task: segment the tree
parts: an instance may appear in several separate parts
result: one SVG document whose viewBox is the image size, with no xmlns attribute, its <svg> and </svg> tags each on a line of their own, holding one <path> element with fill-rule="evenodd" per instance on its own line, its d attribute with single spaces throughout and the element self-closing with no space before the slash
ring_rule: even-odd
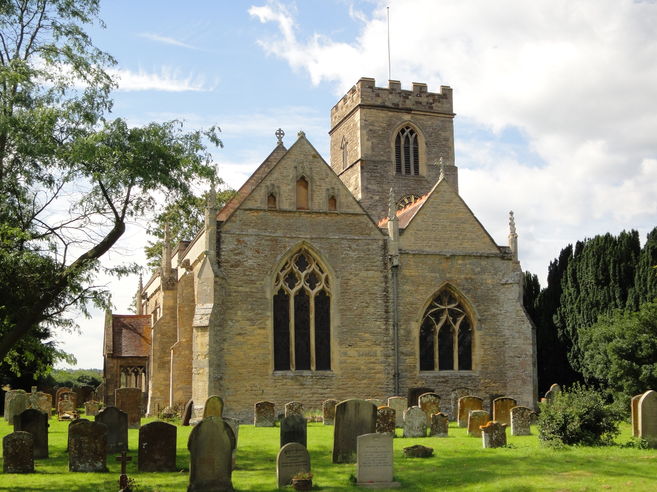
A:
<svg viewBox="0 0 657 492">
<path fill-rule="evenodd" d="M 39 329 L 48 330 L 54 326 L 71 327 L 74 323 L 66 314 L 73 308 L 86 313 L 89 305 L 107 306 L 107 293 L 94 286 L 94 277 L 102 268 L 99 260 L 123 235 L 127 223 L 158 208 L 158 196 L 175 201 L 192 193 L 191 188 L 216 177 L 206 143 L 221 146 L 217 128 L 201 131 L 185 132 L 179 122 L 152 123 L 141 128 L 131 128 L 121 119 L 107 120 L 106 115 L 111 106 L 110 91 L 114 85 L 105 70 L 115 61 L 110 56 L 94 47 L 84 29 L 85 25 L 98 21 L 99 0 L 11 0 L 0 3 L 0 291 L 2 307 L 0 311 L 0 359 L 4 359 L 20 340 Z M 111 270 L 119 274 L 128 272 L 125 266 Z"/>
</svg>

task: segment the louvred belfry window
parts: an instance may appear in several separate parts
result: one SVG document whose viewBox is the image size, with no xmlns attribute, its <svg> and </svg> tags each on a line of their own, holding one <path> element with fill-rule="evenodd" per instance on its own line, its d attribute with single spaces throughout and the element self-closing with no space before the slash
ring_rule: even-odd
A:
<svg viewBox="0 0 657 492">
<path fill-rule="evenodd" d="M 273 300 L 274 350 L 274 370 L 331 370 L 330 332 L 331 308 L 331 295 L 328 275 L 309 251 L 302 249 L 291 257 L 276 275 Z"/>
<path fill-rule="evenodd" d="M 419 175 L 419 152 L 418 135 L 416 131 L 409 126 L 405 126 L 398 133 L 395 140 L 395 170 L 397 174 L 408 175 Z"/>
</svg>

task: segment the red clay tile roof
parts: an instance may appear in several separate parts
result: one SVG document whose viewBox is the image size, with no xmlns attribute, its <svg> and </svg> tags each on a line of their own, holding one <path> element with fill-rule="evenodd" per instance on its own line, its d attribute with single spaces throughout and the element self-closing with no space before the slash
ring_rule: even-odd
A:
<svg viewBox="0 0 657 492">
<path fill-rule="evenodd" d="M 398 219 L 399 223 L 399 228 L 402 229 L 406 228 L 412 219 L 416 214 L 425 202 L 428 197 L 430 193 L 426 193 L 428 194 L 423 195 L 414 201 L 414 202 L 407 205 L 403 208 L 399 210 L 397 210 L 396 215 Z M 378 226 L 381 228 L 386 227 L 389 219 L 385 217 L 378 222 Z"/>
<path fill-rule="evenodd" d="M 151 315 L 112 315 L 112 324 L 113 356 L 136 357 L 145 357 L 149 356 L 151 348 Z"/>
</svg>

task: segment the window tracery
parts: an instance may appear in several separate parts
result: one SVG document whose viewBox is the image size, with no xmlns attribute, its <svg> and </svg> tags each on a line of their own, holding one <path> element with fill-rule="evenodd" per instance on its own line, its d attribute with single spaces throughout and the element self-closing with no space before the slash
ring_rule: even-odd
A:
<svg viewBox="0 0 657 492">
<path fill-rule="evenodd" d="M 395 170 L 397 174 L 406 175 L 419 175 L 419 145 L 417 132 L 411 126 L 404 126 L 397 134 L 395 141 Z"/>
</svg>

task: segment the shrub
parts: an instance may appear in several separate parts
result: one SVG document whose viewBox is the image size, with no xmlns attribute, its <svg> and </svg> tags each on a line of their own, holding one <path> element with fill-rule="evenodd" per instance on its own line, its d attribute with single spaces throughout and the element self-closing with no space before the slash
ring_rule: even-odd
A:
<svg viewBox="0 0 657 492">
<path fill-rule="evenodd" d="M 618 433 L 618 427 L 621 417 L 611 406 L 606 404 L 604 399 L 600 393 L 591 389 L 575 384 L 569 389 L 558 393 L 551 402 L 540 403 L 540 414 L 538 419 L 539 433 L 539 439 L 544 443 L 550 445 L 572 445 L 576 444 L 589 445 L 599 445 L 610 444 Z"/>
</svg>

